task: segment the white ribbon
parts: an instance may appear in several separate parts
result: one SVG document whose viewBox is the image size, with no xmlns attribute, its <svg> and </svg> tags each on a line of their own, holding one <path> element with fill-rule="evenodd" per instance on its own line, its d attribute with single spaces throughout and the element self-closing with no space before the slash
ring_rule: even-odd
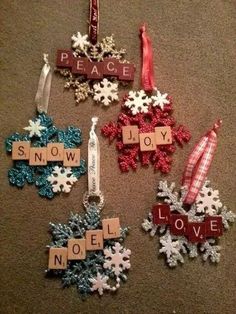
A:
<svg viewBox="0 0 236 314">
<path fill-rule="evenodd" d="M 48 54 L 43 54 L 43 58 L 45 63 L 41 71 L 41 72 L 38 85 L 38 89 L 36 94 L 35 101 L 37 108 L 38 112 L 40 113 L 44 112 L 47 113 L 49 100 L 50 92 L 51 87 L 52 73 L 50 65 L 48 61 Z"/>
<path fill-rule="evenodd" d="M 95 132 L 95 128 L 98 121 L 98 117 L 94 117 L 90 120 L 92 120 L 92 124 L 90 132 L 90 136 L 88 144 L 88 194 L 91 195 L 99 196 L 101 192 L 100 189 L 100 147 L 98 138 Z"/>
</svg>

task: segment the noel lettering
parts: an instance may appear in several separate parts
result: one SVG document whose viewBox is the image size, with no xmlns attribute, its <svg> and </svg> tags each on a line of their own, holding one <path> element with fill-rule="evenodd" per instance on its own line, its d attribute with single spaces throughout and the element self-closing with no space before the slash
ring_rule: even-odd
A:
<svg viewBox="0 0 236 314">
<path fill-rule="evenodd" d="M 46 147 L 30 147 L 30 141 L 15 141 L 12 145 L 12 160 L 29 160 L 29 166 L 40 166 L 47 165 L 48 162 L 61 161 L 63 162 L 63 166 L 68 167 L 76 167 L 80 166 L 80 149 L 78 148 L 65 149 L 63 143 L 48 143 Z"/>
<path fill-rule="evenodd" d="M 155 127 L 155 132 L 141 133 L 139 133 L 139 131 L 138 126 L 123 126 L 122 129 L 122 134 L 123 144 L 140 144 L 140 150 L 143 151 L 155 151 L 157 145 L 167 145 L 172 143 L 172 138 L 171 127 L 167 126 L 159 127 Z"/>
<path fill-rule="evenodd" d="M 120 63 L 117 59 L 113 58 L 104 58 L 104 60 L 99 62 L 94 62 L 90 61 L 85 57 L 81 57 L 77 58 L 73 56 L 73 51 L 69 50 L 58 50 L 57 53 L 56 66 L 59 68 L 70 68 L 73 74 L 78 74 L 86 76 L 89 79 L 101 79 L 106 76 L 113 76 L 118 77 L 119 80 L 126 81 L 134 81 L 134 74 L 135 68 L 133 64 L 127 63 Z"/>
<path fill-rule="evenodd" d="M 73 238 L 69 239 L 66 247 L 51 247 L 49 251 L 49 258 L 48 269 L 67 269 L 67 261 L 72 260 L 82 260 L 86 259 L 86 251 L 96 251 L 104 249 L 104 240 L 113 239 L 119 238 L 121 236 L 120 229 L 120 222 L 119 218 L 110 218 L 108 219 L 102 219 L 102 230 L 98 229 L 99 230 L 87 230 L 85 234 L 85 238 L 79 238 L 81 239 Z"/>
<path fill-rule="evenodd" d="M 207 237 L 218 237 L 223 234 L 223 230 L 222 217 L 220 216 L 206 216 L 203 222 L 188 222 L 188 215 L 176 214 L 171 214 L 170 206 L 166 204 L 158 204 L 154 205 L 152 210 L 153 222 L 156 225 L 170 225 L 170 230 L 171 234 L 178 236 L 182 235 L 187 237 L 191 243 L 200 243 L 205 242 Z"/>
</svg>

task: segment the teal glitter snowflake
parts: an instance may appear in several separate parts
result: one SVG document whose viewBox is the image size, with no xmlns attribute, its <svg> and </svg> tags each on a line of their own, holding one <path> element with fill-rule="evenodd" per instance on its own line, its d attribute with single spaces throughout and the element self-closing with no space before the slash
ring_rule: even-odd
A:
<svg viewBox="0 0 236 314">
<path fill-rule="evenodd" d="M 38 189 L 38 194 L 43 197 L 49 198 L 49 199 L 53 198 L 55 194 L 62 192 L 70 192 L 72 186 L 82 175 L 86 173 L 86 165 L 85 160 L 81 159 L 79 167 L 63 167 L 62 162 L 48 162 L 46 166 L 30 166 L 28 161 L 15 160 L 14 165 L 8 172 L 9 183 L 22 189 L 26 183 L 35 185 Z M 24 128 L 30 134 L 23 134 L 15 133 L 13 134 L 5 140 L 5 148 L 7 153 L 11 153 L 13 142 L 18 141 L 30 141 L 32 147 L 45 147 L 49 143 L 63 143 L 65 148 L 78 148 L 82 142 L 82 134 L 80 129 L 72 126 L 70 126 L 63 130 L 58 129 L 53 123 L 53 119 L 45 113 L 38 113 L 37 117 L 33 120 L 29 120 L 29 126 Z M 53 176 L 56 177 L 61 176 L 63 182 L 57 185 L 53 184 Z M 51 180 L 48 178 L 52 177 Z"/>
<path fill-rule="evenodd" d="M 104 249 L 100 251 L 87 251 L 85 260 L 71 260 L 67 262 L 67 269 L 63 270 L 54 270 L 46 269 L 46 276 L 59 276 L 62 281 L 62 287 L 75 286 L 82 298 L 83 298 L 97 291 L 101 296 L 104 291 L 116 291 L 120 286 L 121 281 L 125 282 L 128 279 L 125 273 L 130 267 L 130 257 L 131 251 L 125 248 L 121 245 L 128 233 L 128 228 L 126 227 L 120 229 L 120 238 L 114 239 L 104 240 Z M 70 239 L 80 239 L 85 237 L 86 230 L 102 229 L 102 224 L 99 209 L 93 203 L 83 217 L 81 215 L 71 213 L 67 224 L 57 223 L 59 224 L 50 223 L 50 232 L 52 236 L 52 241 L 48 246 L 48 248 L 56 248 L 67 247 L 68 241 Z"/>
</svg>

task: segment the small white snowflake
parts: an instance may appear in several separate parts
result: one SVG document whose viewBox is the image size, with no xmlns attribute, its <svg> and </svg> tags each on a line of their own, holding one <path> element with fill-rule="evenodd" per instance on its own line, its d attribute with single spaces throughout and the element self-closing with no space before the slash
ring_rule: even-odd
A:
<svg viewBox="0 0 236 314">
<path fill-rule="evenodd" d="M 71 190 L 72 185 L 77 181 L 77 179 L 73 174 L 70 167 L 62 168 L 64 167 L 54 166 L 52 174 L 46 179 L 51 183 L 52 187 L 54 193 L 63 191 L 61 192 L 69 193 Z"/>
<path fill-rule="evenodd" d="M 35 135 L 36 136 L 41 137 L 41 131 L 46 129 L 46 127 L 40 125 L 40 121 L 38 118 L 35 122 L 31 120 L 29 120 L 29 126 L 24 128 L 24 130 L 28 131 L 30 132 L 29 136 L 32 137 Z"/>
<path fill-rule="evenodd" d="M 218 210 L 222 207 L 222 204 L 219 198 L 219 191 L 217 190 L 213 190 L 209 185 L 209 181 L 206 181 L 206 182 L 199 193 L 196 199 L 196 204 L 197 212 L 199 213 L 203 213 L 205 212 L 206 214 L 213 215 L 217 214 Z"/>
<path fill-rule="evenodd" d="M 162 246 L 162 248 L 158 251 L 161 253 L 167 254 L 166 255 L 168 260 L 172 255 L 179 255 L 179 244 L 178 240 L 172 241 L 172 238 L 170 234 L 168 234 L 163 237 L 160 238 L 160 242 Z"/>
<path fill-rule="evenodd" d="M 98 83 L 93 85 L 94 93 L 93 99 L 98 102 L 99 101 L 105 105 L 105 106 L 109 106 L 109 104 L 113 101 L 118 100 L 118 85 L 117 83 L 113 83 L 108 80 L 105 78 L 100 82 Z"/>
<path fill-rule="evenodd" d="M 139 90 L 141 91 L 133 92 L 135 91 L 130 91 L 127 99 L 124 104 L 126 107 L 130 108 L 133 115 L 135 115 L 138 113 L 147 113 L 148 111 L 148 107 L 152 100 L 143 90 Z"/>
<path fill-rule="evenodd" d="M 99 295 L 103 295 L 103 291 L 106 290 L 110 290 L 111 288 L 109 284 L 107 284 L 107 282 L 109 278 L 108 276 L 103 276 L 102 274 L 98 273 L 97 274 L 96 278 L 93 278 L 89 279 L 92 284 L 91 292 L 92 291 L 98 291 Z"/>
<path fill-rule="evenodd" d="M 130 259 L 131 251 L 128 249 L 123 248 L 119 242 L 116 242 L 114 246 L 111 247 L 113 248 L 104 249 L 105 261 L 103 265 L 103 268 L 112 270 L 116 276 L 119 276 L 125 269 L 129 269 L 131 265 L 130 264 Z"/>
<path fill-rule="evenodd" d="M 167 98 L 168 94 L 167 93 L 163 94 L 161 94 L 156 88 L 156 95 L 154 95 L 151 97 L 154 102 L 152 105 L 154 107 L 158 106 L 163 110 L 165 104 L 169 104 L 170 102 Z"/>
<path fill-rule="evenodd" d="M 88 40 L 87 42 L 88 35 L 87 34 L 85 35 L 81 35 L 80 31 L 79 33 L 78 31 L 76 35 L 75 33 L 71 38 L 73 42 L 72 47 L 75 48 L 81 48 L 79 49 L 84 50 L 84 48 L 90 44 Z"/>
</svg>

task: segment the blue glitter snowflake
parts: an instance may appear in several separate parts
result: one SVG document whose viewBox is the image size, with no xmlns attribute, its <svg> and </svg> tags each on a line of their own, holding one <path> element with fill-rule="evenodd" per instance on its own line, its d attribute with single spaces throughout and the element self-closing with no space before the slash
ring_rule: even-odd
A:
<svg viewBox="0 0 236 314">
<path fill-rule="evenodd" d="M 30 141 L 32 147 L 45 147 L 49 143 L 58 142 L 63 143 L 65 148 L 78 148 L 82 142 L 82 134 L 80 129 L 72 126 L 67 127 L 66 130 L 59 130 L 53 123 L 53 119 L 45 113 L 39 113 L 35 119 L 29 121 L 30 127 L 23 128 L 29 132 L 29 134 L 23 134 L 15 133 L 13 134 L 5 140 L 5 146 L 6 152 L 11 153 L 13 142 L 18 141 Z M 21 161 L 15 160 L 14 165 L 8 172 L 9 183 L 22 189 L 26 183 L 35 185 L 38 189 L 38 194 L 43 197 L 49 198 L 49 199 L 53 198 L 55 194 L 62 191 L 55 192 L 54 193 L 52 183 L 48 181 L 48 178 L 53 175 L 56 166 L 60 167 L 62 172 L 64 168 L 61 162 L 50 162 L 45 166 L 30 166 L 28 161 Z M 86 165 L 85 160 L 81 159 L 79 167 L 72 167 L 69 178 L 73 178 L 72 182 L 77 181 L 82 175 L 86 173 Z"/>
<path fill-rule="evenodd" d="M 120 243 L 124 241 L 128 233 L 128 227 L 121 228 L 121 233 L 120 238 L 108 240 L 104 240 L 104 250 L 98 251 L 87 251 L 85 260 L 71 260 L 67 262 L 67 269 L 63 270 L 54 270 L 46 269 L 46 276 L 59 276 L 62 281 L 62 287 L 75 286 L 82 298 L 96 291 L 102 296 L 104 290 L 111 291 L 116 291 L 120 286 L 121 281 L 125 282 L 127 278 L 125 271 L 130 268 L 130 263 L 129 258 L 131 251 L 124 248 Z M 96 205 L 92 205 L 83 217 L 81 215 L 71 213 L 67 224 L 57 223 L 59 224 L 50 223 L 50 232 L 52 236 L 52 241 L 47 248 L 56 247 L 67 247 L 68 240 L 72 238 L 80 239 L 85 237 L 86 230 L 102 229 L 101 217 Z M 117 253 L 119 256 L 119 260 L 117 260 Z"/>
</svg>

